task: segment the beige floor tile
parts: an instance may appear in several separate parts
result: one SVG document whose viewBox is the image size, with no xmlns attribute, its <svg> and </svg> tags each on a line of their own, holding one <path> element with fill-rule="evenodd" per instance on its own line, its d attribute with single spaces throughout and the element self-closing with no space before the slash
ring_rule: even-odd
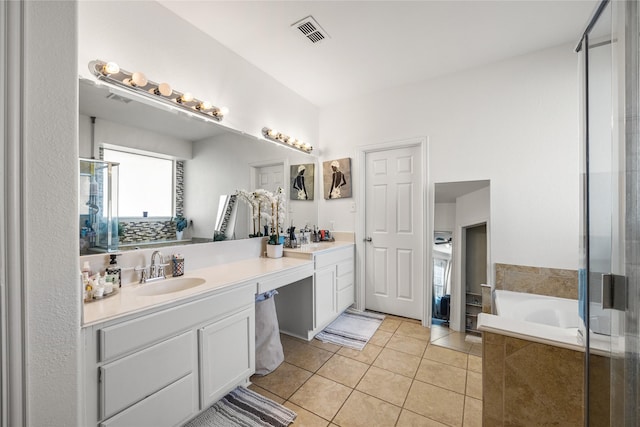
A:
<svg viewBox="0 0 640 427">
<path fill-rule="evenodd" d="M 402 406 L 409 390 L 412 382 L 411 378 L 398 374 L 392 372 L 387 370 L 372 366 L 367 372 L 357 386 L 357 390 L 381 399 L 398 406 Z"/>
<path fill-rule="evenodd" d="M 280 397 L 254 384 L 250 384 L 247 388 L 259 394 L 280 404 L 284 403 L 286 399 Z"/>
<path fill-rule="evenodd" d="M 423 358 L 425 358 L 443 363 L 452 365 L 457 367 L 466 369 L 467 365 L 468 355 L 464 353 L 454 350 L 445 348 L 430 344 L 425 351 Z"/>
<path fill-rule="evenodd" d="M 463 427 L 482 427 L 483 424 L 482 419 L 482 402 L 483 401 L 466 396 L 465 399 L 464 415 L 463 422 Z"/>
<path fill-rule="evenodd" d="M 312 376 L 312 373 L 300 368 L 284 362 L 273 372 L 265 376 L 252 376 L 251 381 L 258 386 L 283 398 L 287 399 L 303 384 Z"/>
<path fill-rule="evenodd" d="M 480 357 L 482 357 L 482 344 L 472 344 L 470 351 L 469 349 L 469 354 L 474 355 Z"/>
<path fill-rule="evenodd" d="M 376 398 L 360 392 L 354 391 L 337 414 L 333 422 L 343 427 L 360 427 L 383 426 L 394 426 L 400 413 L 401 408 Z"/>
<path fill-rule="evenodd" d="M 352 388 L 356 386 L 365 373 L 369 369 L 369 365 L 337 354 L 336 354 L 331 358 L 317 371 L 317 374 Z"/>
<path fill-rule="evenodd" d="M 399 427 L 446 427 L 446 425 L 436 421 L 417 414 L 407 410 L 403 409 L 396 425 Z"/>
<path fill-rule="evenodd" d="M 467 371 L 467 376 L 466 395 L 472 397 L 476 399 L 482 399 L 482 375 L 483 374 L 471 371 Z"/>
<path fill-rule="evenodd" d="M 328 420 L 332 419 L 341 407 L 351 393 L 352 389 L 336 382 L 325 378 L 318 375 L 314 375 L 289 398 L 291 402 Z"/>
<path fill-rule="evenodd" d="M 432 342 L 432 344 L 447 348 L 452 349 L 463 352 L 468 353 L 472 346 L 472 343 L 465 341 L 465 333 L 453 332 L 447 335 Z"/>
<path fill-rule="evenodd" d="M 464 405 L 464 395 L 459 394 L 433 385 L 414 380 L 405 403 L 404 408 L 434 420 L 451 426 L 458 427 L 462 426 Z"/>
<path fill-rule="evenodd" d="M 283 345 L 284 349 L 285 361 L 291 364 L 310 371 L 315 372 L 328 360 L 333 356 L 332 352 L 316 347 L 307 343 L 300 343 L 294 342 Z"/>
<path fill-rule="evenodd" d="M 396 331 L 396 335 L 401 335 L 428 342 L 430 341 L 430 329 L 425 327 L 418 323 L 407 322 L 403 322 Z"/>
<path fill-rule="evenodd" d="M 396 332 L 391 338 L 388 342 L 385 347 L 390 348 L 410 354 L 417 356 L 422 357 L 428 343 L 426 341 L 406 336 L 400 335 Z"/>
<path fill-rule="evenodd" d="M 393 335 L 393 332 L 386 331 L 379 329 L 378 329 L 371 338 L 368 343 L 369 344 L 373 344 L 382 347 L 384 347 L 389 340 Z"/>
<path fill-rule="evenodd" d="M 482 373 L 482 358 L 477 356 L 472 355 L 470 354 L 468 358 L 468 370 L 475 372 Z"/>
<path fill-rule="evenodd" d="M 298 427 L 327 427 L 330 422 L 296 405 L 289 401 L 284 403 L 284 406 L 294 411 L 297 415 L 297 416 L 292 425 Z"/>
<path fill-rule="evenodd" d="M 414 379 L 421 381 L 447 389 L 461 394 L 465 394 L 465 386 L 467 378 L 467 370 L 428 359 L 422 359 L 421 363 Z"/>
<path fill-rule="evenodd" d="M 430 332 L 430 339 L 433 341 L 448 335 L 453 332 L 452 330 L 447 327 L 442 326 L 438 325 L 431 325 Z"/>
<path fill-rule="evenodd" d="M 368 364 L 372 364 L 384 347 L 368 343 L 361 351 L 353 349 L 347 347 L 343 347 L 339 350 L 337 354 Z"/>
<path fill-rule="evenodd" d="M 420 358 L 416 356 L 394 350 L 385 347 L 374 362 L 373 365 L 411 378 L 415 375 L 420 362 Z"/>
<path fill-rule="evenodd" d="M 402 322 L 402 320 L 389 317 L 386 317 L 383 321 L 381 325 L 379 326 L 379 330 L 390 332 L 395 332 L 398 328 Z"/>
<path fill-rule="evenodd" d="M 323 342 L 317 339 L 313 339 L 308 343 L 311 345 L 333 353 L 336 353 L 341 347 L 340 345 L 332 344 L 334 343 Z"/>
</svg>

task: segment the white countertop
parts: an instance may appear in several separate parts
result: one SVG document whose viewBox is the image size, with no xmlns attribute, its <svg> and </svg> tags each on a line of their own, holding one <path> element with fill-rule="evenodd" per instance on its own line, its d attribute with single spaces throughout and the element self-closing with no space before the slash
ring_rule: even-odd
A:
<svg viewBox="0 0 640 427">
<path fill-rule="evenodd" d="M 289 256 L 299 254 L 314 254 L 349 246 L 354 246 L 354 243 L 349 241 L 341 241 L 337 240 L 333 242 L 321 242 L 306 244 L 299 248 L 284 248 L 283 252 L 285 256 Z"/>
<path fill-rule="evenodd" d="M 181 277 L 198 277 L 205 280 L 204 284 L 192 288 L 165 294 L 150 296 L 139 296 L 136 291 L 142 287 L 152 287 L 162 281 L 155 281 L 144 284 L 133 284 L 124 286 L 119 289 L 119 293 L 105 299 L 84 304 L 83 327 L 161 306 L 175 303 L 208 292 L 225 288 L 253 280 L 263 279 L 270 275 L 300 269 L 308 269 L 313 272 L 313 263 L 309 260 L 291 257 L 283 257 L 278 259 L 262 258 L 253 258 L 190 271 Z"/>
</svg>

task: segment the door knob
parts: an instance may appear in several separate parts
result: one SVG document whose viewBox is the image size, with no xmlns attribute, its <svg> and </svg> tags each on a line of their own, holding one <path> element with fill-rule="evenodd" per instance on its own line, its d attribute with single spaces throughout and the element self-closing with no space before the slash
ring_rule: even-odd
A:
<svg viewBox="0 0 640 427">
<path fill-rule="evenodd" d="M 363 239 L 365 242 L 372 242 L 372 238 L 370 237 L 365 237 L 367 238 Z"/>
</svg>

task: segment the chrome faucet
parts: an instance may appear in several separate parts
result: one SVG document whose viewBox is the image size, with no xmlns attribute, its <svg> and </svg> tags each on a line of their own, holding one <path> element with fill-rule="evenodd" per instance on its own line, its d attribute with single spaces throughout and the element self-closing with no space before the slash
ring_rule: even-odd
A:
<svg viewBox="0 0 640 427">
<path fill-rule="evenodd" d="M 161 252 L 156 250 L 152 254 L 151 258 L 150 271 L 149 269 L 150 275 L 149 279 L 162 279 L 166 278 L 165 273 L 165 268 L 168 264 L 164 262 L 164 258 Z M 159 263 L 156 263 L 156 256 L 160 257 L 159 258 Z"/>
<path fill-rule="evenodd" d="M 149 281 L 161 280 L 166 278 L 165 271 L 165 267 L 170 264 L 165 263 L 163 255 L 161 252 L 156 250 L 152 253 L 151 258 L 151 264 L 147 267 L 136 267 L 135 270 L 141 272 L 140 279 L 139 283 L 145 283 Z M 159 262 L 155 261 L 158 256 L 159 258 Z"/>
</svg>

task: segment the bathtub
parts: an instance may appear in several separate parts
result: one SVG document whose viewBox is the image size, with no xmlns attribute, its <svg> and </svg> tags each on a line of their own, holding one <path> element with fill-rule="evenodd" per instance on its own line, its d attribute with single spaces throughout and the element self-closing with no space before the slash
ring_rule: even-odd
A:
<svg viewBox="0 0 640 427">
<path fill-rule="evenodd" d="M 482 313 L 478 315 L 478 330 L 490 332 L 579 351 L 585 351 L 579 331 L 581 322 L 578 313 L 578 301 L 569 299 L 501 290 L 494 290 L 494 304 L 496 315 Z"/>
</svg>

